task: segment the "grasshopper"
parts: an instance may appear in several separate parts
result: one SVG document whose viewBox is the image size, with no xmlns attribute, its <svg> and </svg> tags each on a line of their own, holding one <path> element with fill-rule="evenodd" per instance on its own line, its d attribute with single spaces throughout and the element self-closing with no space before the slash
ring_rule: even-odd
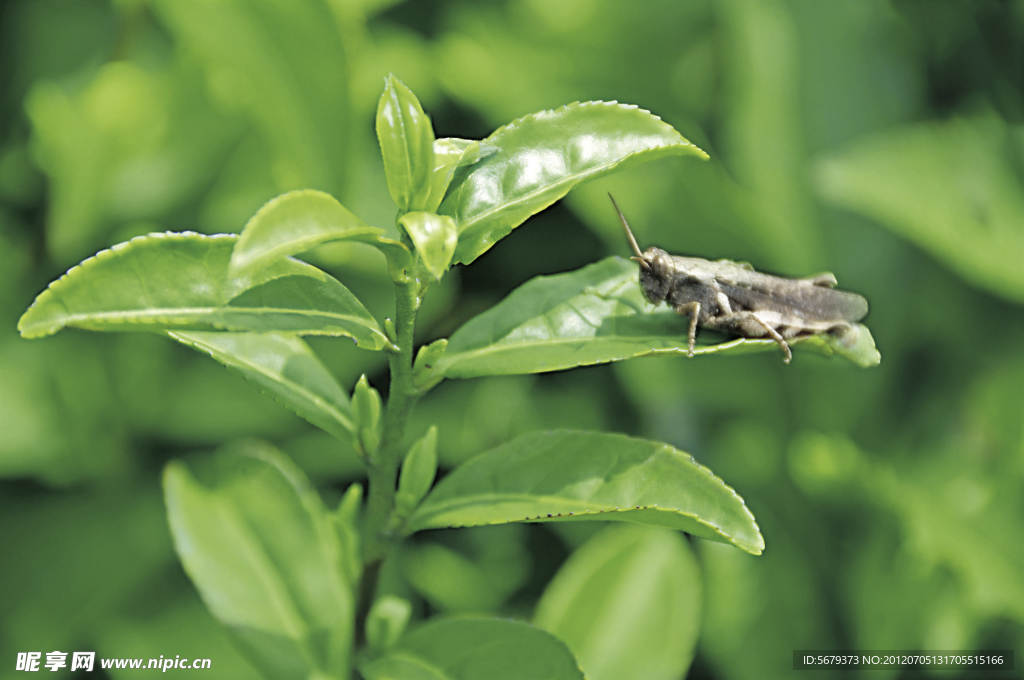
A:
<svg viewBox="0 0 1024 680">
<path fill-rule="evenodd" d="M 793 356 L 787 340 L 826 332 L 841 339 L 868 311 L 867 299 L 857 294 L 834 289 L 837 281 L 832 273 L 822 273 L 807 278 L 793 279 L 756 272 L 750 264 L 725 260 L 710 261 L 701 258 L 676 256 L 656 247 L 641 251 L 622 212 L 609 194 L 625 230 L 640 267 L 640 284 L 645 298 L 655 306 L 667 301 L 679 315 L 689 315 L 688 356 L 693 357 L 697 327 L 730 332 L 745 338 L 771 337 L 784 352 L 784 361 L 787 365 Z"/>
</svg>

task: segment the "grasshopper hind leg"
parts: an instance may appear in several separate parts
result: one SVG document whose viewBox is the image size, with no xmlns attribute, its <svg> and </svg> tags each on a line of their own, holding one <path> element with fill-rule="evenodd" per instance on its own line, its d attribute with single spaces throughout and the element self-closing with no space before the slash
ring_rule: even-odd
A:
<svg viewBox="0 0 1024 680">
<path fill-rule="evenodd" d="M 752 321 L 762 328 L 769 337 L 777 343 L 784 353 L 784 363 L 789 364 L 792 358 L 792 353 L 789 345 L 785 338 L 778 331 L 752 311 L 737 311 L 722 318 L 716 322 L 716 326 L 733 329 L 746 337 L 751 337 L 751 331 L 743 331 L 744 322 Z"/>
<path fill-rule="evenodd" d="M 777 331 L 764 321 L 751 312 L 749 316 L 762 326 L 770 337 L 778 344 L 785 354 L 784 363 L 789 364 L 792 358 L 792 353 L 788 343 Z"/>
</svg>

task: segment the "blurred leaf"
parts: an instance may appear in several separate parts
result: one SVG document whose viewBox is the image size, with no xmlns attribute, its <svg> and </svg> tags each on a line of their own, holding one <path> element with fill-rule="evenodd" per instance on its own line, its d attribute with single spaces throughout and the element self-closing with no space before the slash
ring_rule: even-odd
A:
<svg viewBox="0 0 1024 680">
<path fill-rule="evenodd" d="M 466 168 L 457 171 L 439 212 L 454 217 L 460 230 L 454 261 L 469 264 L 532 215 L 551 205 L 578 183 L 633 165 L 671 155 L 708 156 L 659 118 L 637 107 L 610 102 L 573 103 L 553 111 L 544 111 L 521 118 L 492 133 L 483 143 L 498 149 L 495 153 Z"/>
<path fill-rule="evenodd" d="M 757 270 L 796 276 L 834 267 L 835 260 L 808 259 L 801 249 L 794 249 L 788 239 L 781 238 L 770 209 L 752 190 L 738 184 L 718 157 L 704 163 L 694 163 L 683 157 L 673 157 L 583 184 L 565 197 L 569 207 L 602 237 L 609 252 L 626 255 L 630 250 L 620 222 L 608 201 L 608 193 L 614 195 L 627 217 L 642 249 L 654 245 L 674 254 L 703 257 L 713 260 L 726 256 L 731 260 L 752 262 Z"/>
<path fill-rule="evenodd" d="M 263 332 L 267 331 L 352 336 L 364 347 L 380 349 L 387 341 L 374 319 L 347 289 L 322 271 L 294 260 L 280 260 L 247 275 L 228 276 L 228 264 L 236 236 L 204 236 L 192 233 L 141 236 L 102 252 L 75 267 L 40 294 L 18 323 L 23 337 L 32 338 L 53 334 L 65 326 L 107 331 L 136 331 L 225 329 Z"/>
<path fill-rule="evenodd" d="M 450 469 L 528 432 L 551 429 L 602 430 L 620 422 L 626 423 L 625 413 L 628 409 L 616 394 L 614 378 L 609 371 L 597 370 L 576 372 L 569 381 L 566 374 L 506 376 L 442 382 L 422 398 L 410 418 L 410 432 L 421 432 L 433 425 L 438 425 L 438 454 L 440 467 Z"/>
<path fill-rule="evenodd" d="M 360 666 L 360 671 L 367 680 L 511 680 L 525 678 L 544 678 L 548 680 L 583 680 L 583 676 L 565 645 L 554 637 L 525 623 L 505 620 L 481 618 L 477 619 L 454 619 L 430 622 L 405 636 L 389 654 Z"/>
<path fill-rule="evenodd" d="M 73 450 L 73 438 L 59 396 L 52 391 L 50 371 L 55 368 L 45 349 L 20 343 L 6 342 L 0 346 L 0 407 L 0 478 L 40 477 L 53 482 L 61 478 L 74 478 L 73 460 L 81 461 L 80 452 L 74 451 L 76 456 L 69 455 Z"/>
<path fill-rule="evenodd" d="M 716 675 L 733 680 L 781 680 L 793 678 L 791 649 L 804 645 L 810 649 L 842 649 L 832 634 L 822 583 L 824 576 L 815 566 L 815 557 L 820 559 L 823 546 L 789 536 L 787 525 L 778 521 L 766 510 L 758 510 L 767 535 L 771 537 L 771 548 L 756 559 L 742 552 L 709 542 L 695 542 L 704 577 L 703 618 L 699 641 L 699 653 L 714 670 Z M 806 531 L 807 521 L 793 526 Z"/>
<path fill-rule="evenodd" d="M 468 613 L 496 612 L 506 599 L 509 593 L 491 581 L 486 571 L 475 561 L 450 548 L 434 543 L 407 546 L 401 553 L 401 569 L 406 581 L 433 607 L 443 612 Z"/>
<path fill-rule="evenodd" d="M 159 219 L 199 192 L 217 170 L 222 155 L 238 137 L 230 119 L 211 109 L 196 71 L 183 64 L 163 70 L 148 69 L 129 61 L 117 61 L 104 65 L 81 91 L 72 92 L 46 80 L 35 84 L 25 103 L 33 128 L 33 154 L 50 179 L 46 225 L 48 249 L 60 264 L 72 262 L 110 243 L 110 234 L 119 221 Z"/>
<path fill-rule="evenodd" d="M 1019 483 L 1001 484 L 972 470 L 964 470 L 961 456 L 949 454 L 908 470 L 896 470 L 879 463 L 863 481 L 874 497 L 881 500 L 899 516 L 904 530 L 906 547 L 931 564 L 945 566 L 958 575 L 961 589 L 974 610 L 985 616 L 1005 616 L 1024 623 L 1024 529 L 1019 520 L 1020 514 Z"/>
<path fill-rule="evenodd" d="M 979 118 L 924 124 L 884 132 L 857 142 L 850 149 L 820 163 L 818 177 L 822 193 L 829 200 L 870 217 L 934 255 L 966 280 L 1006 299 L 1024 303 L 1024 270 L 1020 266 L 1020 256 L 1024 249 L 1024 191 L 1020 169 L 1024 163 L 1024 127 L 1011 127 L 993 115 Z"/>
<path fill-rule="evenodd" d="M 859 479 L 867 470 L 867 463 L 856 445 L 844 437 L 804 431 L 794 437 L 790 445 L 789 458 L 790 475 L 800 488 L 810 495 L 831 502 L 845 499 L 845 492 L 853 480 Z"/>
<path fill-rule="evenodd" d="M 0 580 L 0 645 L 4 650 L 67 649 L 89 639 L 117 612 L 136 603 L 141 591 L 157 598 L 174 559 L 159 496 L 151 485 L 136 483 L 104 491 L 81 489 L 74 493 L 17 495 L 5 492 L 0 497 L 0 540 L 4 546 L 3 576 Z M 14 672 L 13 663 L 0 673 L 3 678 Z"/>
<path fill-rule="evenodd" d="M 810 493 L 831 500 L 838 498 L 863 498 L 896 515 L 903 529 L 900 550 L 911 555 L 908 567 L 918 572 L 942 565 L 957 576 L 957 585 L 972 610 L 983 616 L 1006 616 L 1024 622 L 1024 530 L 1014 518 L 1019 516 L 1019 480 L 988 468 L 989 462 L 965 454 L 962 445 L 949 441 L 947 450 L 936 452 L 921 460 L 887 461 L 870 458 L 846 438 L 803 433 L 790 450 L 790 469 L 795 481 Z"/>
<path fill-rule="evenodd" d="M 16 315 L 13 308 L 6 316 L 8 327 L 0 343 L 0 477 L 32 478 L 52 488 L 78 488 L 92 480 L 116 485 L 134 479 L 138 472 L 136 446 L 130 439 L 132 434 L 148 427 L 140 413 L 146 407 L 130 402 L 134 399 L 161 401 L 166 395 L 148 385 L 141 395 L 128 395 L 123 392 L 120 367 L 113 362 L 123 356 L 112 339 L 80 334 L 67 334 L 39 343 L 27 343 L 20 339 L 14 329 Z M 130 368 L 138 371 L 142 380 L 152 376 L 146 361 Z M 29 290 L 18 286 L 19 304 L 28 297 Z M 166 348 L 174 345 L 157 339 Z"/>
<path fill-rule="evenodd" d="M 434 135 L 430 120 L 424 112 L 416 96 L 403 83 L 390 74 L 385 80 L 385 88 L 378 105 L 376 120 L 376 129 L 381 148 L 389 191 L 400 212 L 427 210 L 431 189 L 431 176 L 434 170 Z"/>
<path fill-rule="evenodd" d="M 398 222 L 414 243 L 417 251 L 427 270 L 435 279 L 441 279 L 451 262 L 456 246 L 458 235 L 454 220 L 447 216 L 424 212 L 409 212 L 400 217 Z"/>
<path fill-rule="evenodd" d="M 349 138 L 349 104 L 344 36 L 328 2 L 318 1 L 282 4 L 271 0 L 229 0 L 210 4 L 201 0 L 155 0 L 152 4 L 177 43 L 203 66 L 212 97 L 230 110 L 242 112 L 252 121 L 271 150 L 270 171 L 278 192 L 305 187 L 336 193 L 344 185 Z"/>
<path fill-rule="evenodd" d="M 125 333 L 110 337 L 78 333 L 57 335 L 75 342 L 87 337 L 116 350 L 116 367 L 120 385 L 120 408 L 131 417 L 132 435 L 140 441 L 155 440 L 178 449 L 212 447 L 239 437 L 287 438 L 297 436 L 300 432 L 321 434 L 343 450 L 337 439 L 320 430 L 308 427 L 296 414 L 258 392 L 237 374 L 167 338 L 164 333 Z"/>
<path fill-rule="evenodd" d="M 211 659 L 211 667 L 216 664 L 217 677 L 227 680 L 251 680 L 257 672 L 233 646 L 227 633 L 213 618 L 194 594 L 189 593 L 189 597 L 180 597 L 171 605 L 154 616 L 144 617 L 118 617 L 98 631 L 97 656 L 105 658 L 136 658 L 155 659 L 171 650 L 185 659 Z M 128 680 L 139 674 L 137 669 L 112 669 L 105 671 L 116 680 Z M 173 669 L 161 670 L 162 677 L 185 677 L 194 673 L 193 669 Z"/>
<path fill-rule="evenodd" d="M 700 0 L 685 3 L 661 2 L 627 5 L 611 0 L 575 0 L 553 4 L 541 0 L 526 0 L 512 4 L 471 3 L 449 12 L 435 44 L 438 78 L 443 82 L 446 92 L 494 123 L 508 120 L 524 112 L 550 108 L 564 101 L 592 99 L 610 91 L 629 101 L 644 101 L 655 111 L 673 111 L 679 119 L 690 116 L 690 102 L 700 109 L 714 108 L 718 102 L 715 86 L 723 76 L 716 64 L 703 64 L 699 74 L 702 81 L 711 81 L 712 88 L 680 77 L 677 60 L 692 47 L 717 34 L 711 10 L 717 3 Z"/>
<path fill-rule="evenodd" d="M 298 338 L 276 333 L 172 332 L 167 335 L 178 341 L 206 353 L 219 362 L 237 371 L 263 391 L 308 421 L 344 441 L 351 441 L 355 428 L 348 398 L 345 392 L 304 341 Z"/>
<path fill-rule="evenodd" d="M 765 544 L 752 515 L 738 494 L 690 456 L 668 445 L 607 433 L 563 431 L 527 434 L 466 463 L 447 475 L 431 492 L 406 524 L 406 533 L 432 528 L 485 525 L 509 522 L 582 521 L 592 520 L 623 521 L 671 527 L 714 541 L 732 544 L 752 554 L 760 554 Z"/>
<path fill-rule="evenodd" d="M 437 428 L 433 425 L 423 437 L 414 443 L 402 462 L 398 488 L 395 499 L 395 512 L 402 517 L 407 517 L 415 508 L 430 489 L 437 473 Z"/>
<path fill-rule="evenodd" d="M 391 595 L 386 595 L 377 599 L 371 608 L 366 620 L 366 632 L 368 646 L 373 653 L 381 653 L 393 647 L 403 633 L 411 615 L 411 605 L 407 600 Z"/>
<path fill-rule="evenodd" d="M 702 592 L 700 571 L 689 545 L 678 533 L 652 527 L 608 527 L 572 554 L 547 587 L 537 606 L 534 623 L 567 643 L 590 680 L 671 680 L 684 677 L 693 657 L 700 627 Z"/>
<path fill-rule="evenodd" d="M 339 439 L 322 430 L 311 430 L 304 428 L 297 436 L 281 442 L 280 447 L 305 473 L 315 485 L 345 482 L 362 478 L 367 473 L 365 464 L 355 448 L 354 440 L 343 444 Z"/>
<path fill-rule="evenodd" d="M 686 354 L 689 320 L 667 306 L 648 312 L 651 306 L 643 297 L 638 281 L 637 265 L 614 256 L 570 273 L 532 279 L 516 290 L 496 306 L 465 324 L 451 336 L 443 356 L 434 364 L 433 375 L 455 378 L 542 372 L 658 354 Z M 877 364 L 880 359 L 869 330 L 858 323 L 842 340 L 825 333 L 789 341 L 793 348 L 807 347 L 825 355 L 840 354 L 865 367 Z M 696 345 L 694 354 L 778 351 L 778 345 L 770 339 L 739 338 L 713 345 Z M 699 339 L 708 338 L 708 331 L 700 331 Z"/>
<path fill-rule="evenodd" d="M 536 567 L 530 544 L 532 534 L 524 524 L 503 524 L 427 532 L 412 540 L 404 542 L 395 559 L 395 571 L 401 573 L 401 581 L 405 588 L 412 588 L 403 597 L 412 598 L 418 595 L 435 610 L 442 613 L 493 614 L 525 616 L 520 596 L 525 588 L 531 588 Z"/>
<path fill-rule="evenodd" d="M 403 244 L 386 237 L 383 229 L 368 226 L 327 193 L 313 190 L 299 190 L 284 194 L 266 203 L 246 224 L 232 254 L 231 267 L 233 272 L 247 269 L 264 262 L 307 251 L 315 247 L 329 242 L 349 240 L 373 245 L 384 253 L 393 272 L 412 268 L 411 254 Z"/>
<path fill-rule="evenodd" d="M 347 673 L 353 633 L 354 599 L 351 585 L 345 578 L 340 544 L 322 502 L 297 468 L 278 452 L 265 445 L 249 443 L 218 453 L 206 484 L 197 480 L 181 462 L 173 462 L 165 469 L 164 484 L 169 519 L 179 557 L 210 610 L 234 635 L 250 660 L 269 678 L 302 678 L 315 671 L 339 677 Z"/>
<path fill-rule="evenodd" d="M 739 183 L 753 190 L 774 239 L 798 269 L 809 270 L 822 260 L 820 234 L 815 225 L 806 181 L 800 83 L 801 72 L 799 35 L 788 3 L 772 0 L 758 2 L 732 1 L 716 4 L 728 36 L 730 68 L 726 85 L 729 105 L 724 123 L 725 155 Z"/>
<path fill-rule="evenodd" d="M 916 649 L 935 648 L 925 643 L 924 630 L 929 620 L 935 620 L 935 611 L 942 598 L 942 581 L 947 580 L 948 574 L 930 568 L 928 564 L 899 545 L 901 540 L 890 527 L 880 523 L 863 543 L 859 544 L 853 558 L 854 562 L 846 572 L 843 593 L 854 624 L 853 644 L 860 649 L 880 649 L 891 646 L 897 649 Z"/>
<path fill-rule="evenodd" d="M 361 536 L 359 529 L 362 525 L 361 518 L 361 505 L 363 494 L 362 484 L 354 483 L 347 488 L 333 517 L 334 527 L 338 533 L 342 555 L 342 566 L 349 582 L 354 584 L 358 582 L 362 572 Z"/>
</svg>

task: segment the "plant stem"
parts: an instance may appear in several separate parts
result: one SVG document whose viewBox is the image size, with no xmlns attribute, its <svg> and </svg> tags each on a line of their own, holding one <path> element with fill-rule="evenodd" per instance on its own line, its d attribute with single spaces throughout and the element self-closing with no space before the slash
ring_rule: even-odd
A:
<svg viewBox="0 0 1024 680">
<path fill-rule="evenodd" d="M 412 371 L 415 321 L 420 299 L 417 280 L 396 284 L 395 342 L 399 350 L 389 354 L 391 383 L 383 420 L 383 430 L 379 446 L 368 467 L 369 486 L 366 521 L 366 540 L 364 563 L 370 565 L 383 559 L 395 541 L 395 536 L 388 530 L 390 517 L 393 511 L 398 469 L 402 456 L 408 415 L 418 396 L 413 381 Z"/>
</svg>

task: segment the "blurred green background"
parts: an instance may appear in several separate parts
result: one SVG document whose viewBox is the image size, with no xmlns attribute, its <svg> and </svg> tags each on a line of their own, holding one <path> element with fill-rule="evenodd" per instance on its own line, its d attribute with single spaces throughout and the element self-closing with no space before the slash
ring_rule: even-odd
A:
<svg viewBox="0 0 1024 680">
<path fill-rule="evenodd" d="M 423 341 L 445 336 L 525 280 L 629 251 L 604 192 L 613 191 L 643 245 L 712 258 L 748 260 L 760 269 L 795 277 L 833 270 L 843 287 L 866 295 L 882 365 L 869 371 L 799 352 L 789 367 L 774 355 L 639 360 L 548 375 L 445 382 L 417 406 L 412 436 L 437 422 L 443 467 L 450 467 L 528 430 L 563 427 L 617 431 L 667 441 L 693 454 L 745 497 L 766 537 L 766 553 L 756 558 L 721 545 L 692 540 L 704 579 L 703 624 L 691 678 L 747 679 L 790 676 L 793 649 L 1017 649 L 1024 645 L 1024 2 L 1005 0 L 709 0 L 624 3 L 613 0 L 13 0 L 0 9 L 0 676 L 12 676 L 17 651 L 94 651 L 105 657 L 188 655 L 212 658 L 218 678 L 254 676 L 203 607 L 173 555 L 160 497 L 159 473 L 168 458 L 197 456 L 239 436 L 266 437 L 297 459 L 332 503 L 360 469 L 326 437 L 213 362 L 158 336 L 70 332 L 32 343 L 18 338 L 16 320 L 48 282 L 101 248 L 149 231 L 237 232 L 263 202 L 287 190 L 308 187 L 329 191 L 364 220 L 385 227 L 395 219 L 372 126 L 384 75 L 392 71 L 418 94 L 439 136 L 481 137 L 518 116 L 578 100 L 619 100 L 650 109 L 711 154 L 712 161 L 661 160 L 585 186 L 526 224 L 469 268 L 458 267 L 430 294 L 419 325 Z M 425 613 L 469 610 L 528 617 L 545 582 L 590 532 L 547 525 L 437 532 L 410 543 L 392 580 Z M 380 319 L 390 314 L 391 285 L 382 262 L 356 247 L 323 248 L 309 256 L 351 288 Z M 364 371 L 382 392 L 388 386 L 382 359 L 339 339 L 310 340 L 348 387 Z"/>
</svg>

